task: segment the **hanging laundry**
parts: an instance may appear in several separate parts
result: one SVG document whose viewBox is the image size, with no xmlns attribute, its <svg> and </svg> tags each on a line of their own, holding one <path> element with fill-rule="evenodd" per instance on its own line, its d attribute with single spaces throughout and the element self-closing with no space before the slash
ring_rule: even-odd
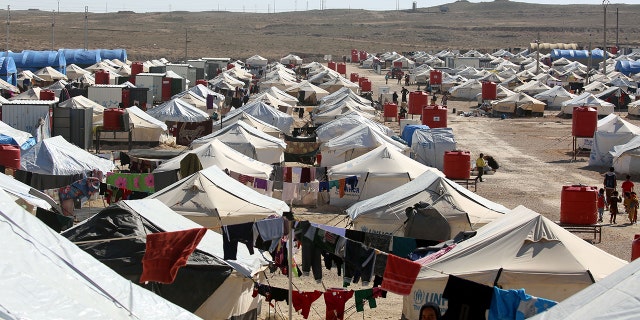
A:
<svg viewBox="0 0 640 320">
<path fill-rule="evenodd" d="M 324 297 L 326 306 L 326 320 L 340 320 L 344 319 L 344 314 L 345 304 L 353 295 L 355 292 L 337 288 L 331 288 L 324 293 Z"/>
<path fill-rule="evenodd" d="M 299 196 L 299 184 L 297 183 L 291 183 L 283 182 L 282 197 L 281 201 L 287 202 L 291 201 L 295 199 Z"/>
<path fill-rule="evenodd" d="M 364 310 L 364 302 L 368 300 L 369 307 L 372 309 L 377 307 L 376 301 L 374 295 L 374 289 L 372 288 L 370 289 L 357 290 L 354 292 L 355 304 L 357 312 L 363 312 Z M 375 288 L 378 289 L 380 288 Z"/>
<path fill-rule="evenodd" d="M 485 314 L 490 307 L 493 296 L 493 288 L 488 286 L 464 279 L 451 275 L 450 274 L 442 296 L 448 300 L 448 308 L 446 312 L 443 316 L 443 319 L 458 319 L 462 320 L 485 319 Z"/>
<path fill-rule="evenodd" d="M 301 168 L 301 172 L 300 181 L 302 183 L 307 183 L 313 181 L 313 179 L 311 179 L 311 168 L 307 167 L 303 167 L 305 168 Z"/>
<path fill-rule="evenodd" d="M 292 167 L 291 170 L 291 182 L 294 183 L 298 183 L 302 182 L 301 179 L 302 172 L 302 168 L 300 167 Z"/>
<path fill-rule="evenodd" d="M 107 173 L 106 184 L 115 186 L 119 188 L 135 191 L 148 192 L 152 193 L 155 192 L 155 181 L 154 174 L 150 173 Z"/>
<path fill-rule="evenodd" d="M 339 179 L 339 187 L 338 185 L 339 198 L 343 198 L 345 193 L 345 189 L 346 181 L 345 179 Z"/>
<path fill-rule="evenodd" d="M 361 277 L 363 286 L 368 286 L 372 275 L 373 267 L 375 260 L 375 252 L 373 248 L 367 247 L 361 243 L 347 240 L 345 250 L 345 257 L 344 259 L 345 263 L 343 280 L 346 285 L 351 282 L 358 283 Z"/>
<path fill-rule="evenodd" d="M 100 188 L 100 179 L 92 177 L 88 177 L 74 182 L 70 185 L 59 189 L 59 201 L 87 198 L 91 197 L 95 193 L 99 192 Z"/>
<path fill-rule="evenodd" d="M 270 197 L 274 196 L 273 195 L 274 181 L 267 180 L 267 186 L 265 194 L 266 195 Z"/>
<path fill-rule="evenodd" d="M 259 178 L 255 178 L 254 181 L 254 188 L 258 189 L 267 190 L 268 184 L 267 185 L 267 180 Z"/>
<path fill-rule="evenodd" d="M 314 238 L 314 244 L 323 250 L 331 253 L 335 252 L 338 239 L 339 236 L 335 234 L 317 227 Z"/>
<path fill-rule="evenodd" d="M 412 261 L 398 257 L 394 255 L 387 255 L 387 263 L 383 277 L 382 289 L 401 295 L 409 295 L 412 287 L 415 282 L 421 267 L 421 265 Z"/>
<path fill-rule="evenodd" d="M 240 174 L 238 181 L 245 185 L 250 185 L 252 186 L 254 181 L 254 177 L 246 175 Z"/>
<path fill-rule="evenodd" d="M 365 232 L 365 239 L 363 243 L 367 246 L 380 250 L 384 252 L 389 252 L 391 243 L 392 236 L 384 234 Z"/>
<path fill-rule="evenodd" d="M 393 254 L 403 258 L 408 258 L 409 254 L 414 251 L 417 247 L 416 240 L 412 238 L 393 236 L 392 241 L 392 252 Z"/>
<path fill-rule="evenodd" d="M 282 301 L 286 301 L 288 298 L 288 290 L 267 285 L 259 284 L 255 284 L 254 289 L 252 295 L 255 298 L 259 294 L 265 297 L 265 299 L 272 307 L 274 306 L 271 302 L 272 300 L 277 302 Z"/>
<path fill-rule="evenodd" d="M 254 225 L 256 233 L 265 241 L 272 241 L 271 247 L 269 251 L 273 251 L 278 244 L 277 240 L 281 239 L 284 234 L 284 226 L 282 218 L 277 218 L 273 219 L 267 219 L 256 221 Z"/>
<path fill-rule="evenodd" d="M 284 167 L 283 170 L 283 180 L 281 181 L 291 183 L 292 181 L 292 168 L 290 167 Z"/>
<path fill-rule="evenodd" d="M 330 190 L 330 186 L 329 182 L 325 181 L 321 181 L 320 183 L 319 181 L 319 192 L 328 191 Z"/>
<path fill-rule="evenodd" d="M 388 254 L 385 253 L 380 251 L 376 251 L 376 255 L 375 260 L 373 271 L 374 275 L 381 277 L 383 278 L 386 267 Z"/>
<path fill-rule="evenodd" d="M 244 243 L 246 246 L 250 254 L 254 254 L 253 244 L 254 242 L 253 223 L 249 222 L 249 223 L 222 226 L 224 260 L 236 260 L 238 242 Z"/>
<path fill-rule="evenodd" d="M 179 268 L 186 265 L 188 258 L 195 249 L 207 230 L 206 228 L 197 228 L 193 229 L 173 232 L 164 232 L 148 234 L 146 238 L 146 249 L 142 260 L 143 270 L 140 279 L 140 283 L 151 281 L 163 283 L 173 283 L 177 274 Z"/>
<path fill-rule="evenodd" d="M 306 320 L 309 314 L 312 303 L 316 301 L 323 293 L 316 290 L 312 292 L 308 292 L 292 291 L 292 303 L 294 308 L 296 312 L 300 312 L 300 313 Z"/>
<path fill-rule="evenodd" d="M 533 296 L 526 294 L 524 289 L 516 289 L 504 290 L 494 286 L 493 291 L 493 296 L 489 312 L 489 319 L 504 320 L 510 319 L 523 320 L 534 316 L 556 305 L 557 302 Z"/>
<path fill-rule="evenodd" d="M 358 184 L 358 177 L 356 176 L 353 176 L 345 178 L 345 183 L 347 188 L 350 190 L 356 189 Z"/>
<path fill-rule="evenodd" d="M 357 230 L 347 229 L 345 233 L 345 237 L 348 239 L 358 242 L 360 242 L 364 243 L 365 237 L 365 232 L 359 231 Z"/>
</svg>

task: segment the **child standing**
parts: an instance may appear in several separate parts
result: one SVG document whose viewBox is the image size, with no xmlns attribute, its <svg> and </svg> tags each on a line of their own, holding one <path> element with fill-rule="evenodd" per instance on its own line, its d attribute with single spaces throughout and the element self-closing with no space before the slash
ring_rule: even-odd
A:
<svg viewBox="0 0 640 320">
<path fill-rule="evenodd" d="M 622 200 L 617 191 L 613 191 L 612 195 L 608 200 L 610 216 L 610 220 L 609 223 L 617 224 L 616 223 L 616 216 L 619 212 L 618 207 L 618 203 L 622 202 Z"/>
<path fill-rule="evenodd" d="M 599 191 L 597 201 L 598 217 L 599 215 L 598 222 L 602 222 L 603 220 L 603 216 L 605 207 L 607 203 L 607 199 L 605 197 L 605 192 L 604 188 L 600 188 Z"/>
<path fill-rule="evenodd" d="M 629 216 L 630 221 L 633 225 L 637 223 L 637 212 L 640 205 L 637 196 L 635 192 L 630 192 Z"/>
</svg>

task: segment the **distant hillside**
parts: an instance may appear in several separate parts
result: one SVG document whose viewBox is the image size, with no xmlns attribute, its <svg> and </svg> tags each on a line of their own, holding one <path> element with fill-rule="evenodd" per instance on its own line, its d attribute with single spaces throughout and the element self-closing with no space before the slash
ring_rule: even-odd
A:
<svg viewBox="0 0 640 320">
<path fill-rule="evenodd" d="M 543 5 L 506 1 L 474 3 L 458 1 L 446 5 L 449 11 L 441 12 L 441 6 L 397 11 L 337 10 L 291 12 L 271 14 L 259 13 L 206 12 L 190 13 L 185 11 L 141 14 L 125 11 L 114 13 L 89 13 L 88 18 L 88 48 L 126 48 L 131 60 L 141 60 L 153 57 L 164 57 L 176 61 L 184 58 L 186 49 L 188 58 L 211 56 L 223 56 L 242 59 L 258 54 L 270 59 L 278 58 L 288 53 L 295 53 L 308 60 L 320 60 L 325 53 L 340 57 L 349 53 L 353 48 L 371 52 L 458 49 L 494 50 L 501 48 L 523 48 L 539 37 L 542 42 L 574 42 L 586 47 L 590 41 L 595 48 L 603 45 L 603 7 L 598 5 Z M 52 12 L 29 10 L 11 12 L 9 47 L 14 51 L 26 49 L 44 50 L 52 48 Z M 607 26 L 608 46 L 616 44 L 616 8 L 619 8 L 618 39 L 623 46 L 640 47 L 640 27 L 637 21 L 640 16 L 640 5 L 612 5 L 608 5 Z M 56 19 L 54 48 L 84 48 L 84 13 L 61 13 Z M 6 16 L 6 12 L 0 12 L 0 16 Z"/>
</svg>

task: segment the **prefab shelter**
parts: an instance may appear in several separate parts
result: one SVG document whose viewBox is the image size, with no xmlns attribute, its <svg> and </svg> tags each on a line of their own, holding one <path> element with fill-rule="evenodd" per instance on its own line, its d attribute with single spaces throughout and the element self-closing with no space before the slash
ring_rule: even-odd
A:
<svg viewBox="0 0 640 320">
<path fill-rule="evenodd" d="M 166 318 L 186 320 L 200 318 L 151 292 L 123 278 L 108 267 L 81 250 L 74 244 L 51 229 L 14 202 L 4 191 L 0 189 L 0 235 L 3 245 L 3 258 L 0 264 L 3 271 L 3 285 L 0 289 L 0 297 L 2 304 L 0 315 L 6 319 L 43 319 L 64 318 L 71 319 L 81 317 L 85 319 L 153 319 Z"/>
<path fill-rule="evenodd" d="M 610 167 L 612 165 L 613 157 L 610 151 L 614 151 L 614 146 L 623 145 L 630 141 L 635 137 L 640 134 L 640 127 L 639 127 L 624 120 L 616 115 L 610 115 L 608 121 L 600 123 L 594 133 L 589 160 L 589 165 L 602 166 Z"/>
<path fill-rule="evenodd" d="M 412 137 L 411 148 L 414 155 L 414 160 L 430 167 L 436 168 L 442 171 L 444 164 L 444 152 L 456 150 L 456 143 L 453 131 L 451 128 L 430 128 L 425 130 L 414 130 Z"/>
<path fill-rule="evenodd" d="M 187 151 L 178 156 L 163 162 L 153 172 L 161 172 L 175 170 L 179 170 L 181 166 L 181 161 L 189 154 L 196 154 L 203 168 L 207 168 L 214 165 L 223 170 L 227 170 L 245 175 L 268 180 L 273 170 L 273 166 L 255 160 L 244 155 L 226 145 L 217 139 L 213 139 L 212 141 L 195 149 Z"/>
<path fill-rule="evenodd" d="M 345 187 L 345 190 L 337 190 L 340 188 L 332 188 L 330 191 L 330 204 L 337 206 L 347 206 L 359 201 L 369 199 L 384 193 L 402 185 L 414 179 L 423 173 L 433 169 L 415 161 L 393 147 L 386 145 L 381 145 L 365 154 L 346 162 L 332 166 L 327 172 L 328 180 L 330 181 L 343 179 L 355 176 L 357 177 L 357 184 L 352 184 L 351 187 Z"/>
<path fill-rule="evenodd" d="M 207 143 L 216 138 L 237 151 L 249 157 L 264 163 L 271 164 L 284 162 L 284 151 L 286 148 L 286 144 L 282 139 L 276 138 L 255 128 L 248 124 L 242 121 L 237 122 L 203 137 L 196 139 L 192 142 L 191 147 L 195 148 Z"/>
<path fill-rule="evenodd" d="M 599 281 L 627 264 L 627 262 L 599 249 L 532 210 L 520 206 L 509 213 L 479 229 L 474 237 L 457 244 L 454 248 L 431 262 L 426 262 L 421 269 L 409 295 L 403 297 L 403 318 L 415 319 L 421 306 L 427 302 L 436 302 L 442 311 L 448 308 L 446 299 L 441 299 L 449 274 L 487 286 L 498 286 L 503 289 L 525 289 L 527 294 L 556 301 L 561 301 L 594 283 Z"/>
<path fill-rule="evenodd" d="M 218 228 L 222 226 L 250 222 L 266 218 L 272 215 L 280 215 L 290 210 L 289 206 L 283 201 L 262 194 L 236 180 L 214 165 L 202 170 L 150 195 L 149 199 L 157 199 L 178 213 L 207 228 Z"/>
<path fill-rule="evenodd" d="M 53 109 L 58 102 L 57 100 L 12 100 L 6 103 L 1 106 L 2 114 L 2 120 L 12 128 L 30 133 L 39 141 L 51 136 L 51 116 Z"/>
<path fill-rule="evenodd" d="M 500 217 L 510 211 L 506 207 L 488 200 L 445 178 L 443 174 L 436 170 L 429 170 L 411 181 L 387 192 L 370 199 L 358 202 L 350 206 L 346 211 L 353 224 L 353 229 L 375 233 L 392 234 L 404 237 L 405 220 L 406 221 L 405 209 L 421 202 L 428 204 L 430 209 L 434 209 L 448 220 L 451 230 L 451 234 L 454 235 L 461 231 L 474 230 Z"/>
<path fill-rule="evenodd" d="M 367 153 L 372 150 L 382 145 L 389 145 L 395 148 L 407 156 L 410 154 L 410 148 L 406 145 L 390 138 L 386 134 L 381 132 L 376 129 L 365 124 L 361 125 L 350 130 L 339 136 L 337 136 L 322 144 L 320 148 L 322 157 L 322 165 L 329 167 L 343 163 L 356 158 Z"/>
</svg>

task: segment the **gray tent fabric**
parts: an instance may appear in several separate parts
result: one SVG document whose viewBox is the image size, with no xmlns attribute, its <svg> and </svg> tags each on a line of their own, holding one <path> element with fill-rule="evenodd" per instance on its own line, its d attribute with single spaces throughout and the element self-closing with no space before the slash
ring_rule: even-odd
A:
<svg viewBox="0 0 640 320">
<path fill-rule="evenodd" d="M 412 137 L 411 148 L 415 155 L 415 160 L 430 167 L 434 167 L 442 171 L 444 164 L 444 152 L 456 150 L 456 143 L 453 131 L 451 128 L 432 128 L 434 129 L 420 130 L 415 130 Z"/>
<path fill-rule="evenodd" d="M 451 239 L 451 226 L 447 220 L 438 210 L 426 203 L 422 202 L 416 204 L 413 209 L 405 211 L 409 216 L 405 226 L 405 237 L 427 240 L 444 241 Z"/>
<path fill-rule="evenodd" d="M 33 147 L 21 155 L 21 169 L 30 172 L 49 175 L 66 175 L 83 174 L 94 170 L 98 170 L 105 174 L 113 170 L 115 166 L 113 162 L 96 156 L 68 142 L 61 136 L 56 136 L 39 142 Z"/>
</svg>

